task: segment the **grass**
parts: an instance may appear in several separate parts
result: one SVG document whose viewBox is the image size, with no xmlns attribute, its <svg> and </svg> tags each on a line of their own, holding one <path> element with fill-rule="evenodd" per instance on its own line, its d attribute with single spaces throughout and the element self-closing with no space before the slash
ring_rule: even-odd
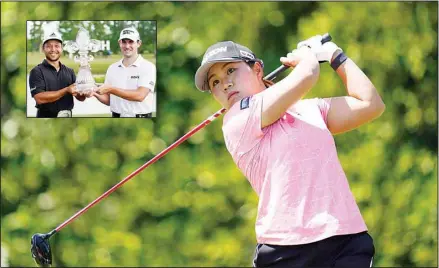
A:
<svg viewBox="0 0 439 268">
<path fill-rule="evenodd" d="M 114 54 L 107 57 L 99 56 L 101 57 L 95 57 L 93 61 L 90 62 L 92 74 L 95 75 L 105 75 L 108 68 L 112 63 L 119 61 L 122 57 L 122 55 L 114 55 Z M 34 67 L 43 61 L 44 57 L 44 54 L 39 52 L 27 52 L 27 67 L 28 73 Z M 62 63 L 71 68 L 77 73 L 79 68 L 79 63 L 73 61 L 75 60 L 69 58 L 68 53 L 67 55 L 63 55 L 60 59 Z M 144 54 L 141 56 L 155 64 L 156 62 L 154 54 Z M 100 78 L 100 77 L 95 78 L 96 82 L 103 83 L 104 77 Z"/>
<path fill-rule="evenodd" d="M 100 76 L 98 77 L 94 76 L 95 82 L 96 83 L 104 83 L 105 79 L 105 76 Z"/>
</svg>

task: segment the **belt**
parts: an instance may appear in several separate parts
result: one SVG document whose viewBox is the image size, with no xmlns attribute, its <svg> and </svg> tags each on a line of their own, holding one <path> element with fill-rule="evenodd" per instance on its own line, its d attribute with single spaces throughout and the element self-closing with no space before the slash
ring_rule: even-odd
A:
<svg viewBox="0 0 439 268">
<path fill-rule="evenodd" d="M 135 117 L 138 118 L 152 118 L 152 113 L 148 113 L 144 114 L 135 114 Z M 120 118 L 121 116 L 121 114 L 113 112 L 112 113 L 112 117 L 115 118 Z"/>
</svg>

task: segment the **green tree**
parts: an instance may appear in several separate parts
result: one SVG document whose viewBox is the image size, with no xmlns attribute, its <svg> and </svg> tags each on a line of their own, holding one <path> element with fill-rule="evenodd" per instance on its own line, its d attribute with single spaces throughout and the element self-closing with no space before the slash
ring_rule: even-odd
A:
<svg viewBox="0 0 439 268">
<path fill-rule="evenodd" d="M 61 34 L 63 38 L 63 40 L 76 40 L 76 36 L 78 29 L 79 31 L 79 26 L 77 22 L 75 21 L 60 21 L 59 26 L 59 31 Z"/>
<path fill-rule="evenodd" d="M 38 51 L 41 45 L 43 33 L 42 24 L 42 22 L 36 21 L 29 21 L 27 27 L 30 27 L 28 43 L 28 50 L 33 51 Z"/>
</svg>

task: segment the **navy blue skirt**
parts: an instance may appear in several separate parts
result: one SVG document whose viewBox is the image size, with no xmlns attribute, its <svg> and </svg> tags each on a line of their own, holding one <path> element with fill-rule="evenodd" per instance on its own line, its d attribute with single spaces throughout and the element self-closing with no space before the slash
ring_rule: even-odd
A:
<svg viewBox="0 0 439 268">
<path fill-rule="evenodd" d="M 264 244 L 257 244 L 252 267 L 292 268 L 290 267 L 342 267 L 351 268 L 372 267 L 373 257 L 375 253 L 375 249 L 372 237 L 366 232 L 360 232 L 362 233 L 354 234 L 333 236 L 323 240 L 307 244 L 285 246 Z"/>
</svg>

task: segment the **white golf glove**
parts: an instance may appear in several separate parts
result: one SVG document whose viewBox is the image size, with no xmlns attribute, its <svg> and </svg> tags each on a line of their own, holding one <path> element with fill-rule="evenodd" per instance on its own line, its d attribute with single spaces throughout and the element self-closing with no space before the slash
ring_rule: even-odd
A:
<svg viewBox="0 0 439 268">
<path fill-rule="evenodd" d="M 338 52 L 340 53 L 344 51 L 340 48 L 334 43 L 330 41 L 323 44 L 321 43 L 322 39 L 322 35 L 316 35 L 304 41 L 299 42 L 297 46 L 297 48 L 304 47 L 302 46 L 307 46 L 311 48 L 319 62 L 327 62 L 331 63 L 331 60 L 335 53 Z"/>
</svg>

